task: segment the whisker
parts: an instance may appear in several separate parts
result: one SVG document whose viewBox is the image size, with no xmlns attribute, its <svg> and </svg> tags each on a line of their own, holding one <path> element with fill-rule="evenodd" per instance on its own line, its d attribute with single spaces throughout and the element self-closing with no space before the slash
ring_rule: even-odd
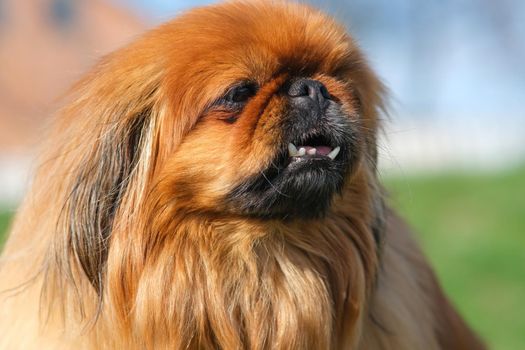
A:
<svg viewBox="0 0 525 350">
<path fill-rule="evenodd" d="M 265 172 L 259 171 L 260 173 L 264 178 L 276 192 L 285 197 L 290 198 L 290 196 L 285 194 L 278 190 L 275 186 L 267 177 L 264 173 Z"/>
</svg>

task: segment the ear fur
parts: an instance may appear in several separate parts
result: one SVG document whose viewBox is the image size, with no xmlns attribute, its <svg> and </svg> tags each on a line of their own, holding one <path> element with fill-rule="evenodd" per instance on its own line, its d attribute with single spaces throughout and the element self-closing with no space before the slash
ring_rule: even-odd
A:
<svg viewBox="0 0 525 350">
<path fill-rule="evenodd" d="M 117 125 L 103 135 L 79 164 L 70 193 L 64 205 L 62 217 L 67 238 L 65 249 L 73 253 L 85 274 L 99 295 L 103 292 L 102 273 L 107 256 L 109 237 L 112 229 L 115 213 L 120 205 L 140 156 L 144 134 L 150 115 L 150 110 L 146 109 L 120 125 Z"/>
<path fill-rule="evenodd" d="M 43 177 L 57 177 L 64 181 L 51 191 L 57 191 L 53 195 L 63 206 L 56 218 L 56 233 L 48 250 L 43 295 L 52 302 L 57 299 L 64 300 L 71 295 L 76 295 L 82 316 L 84 316 L 81 293 L 92 286 L 100 304 L 102 300 L 106 262 L 112 233 L 119 220 L 128 220 L 139 207 L 156 161 L 155 125 L 159 122 L 164 109 L 160 91 L 162 73 L 160 65 L 140 61 L 140 51 L 135 51 L 136 61 L 128 58 L 134 52 L 132 47 L 108 57 L 98 65 L 90 75 L 76 86 L 72 94 L 73 100 L 58 117 L 57 126 L 50 139 L 56 141 L 48 148 L 54 150 L 50 153 L 52 166 L 43 168 L 39 176 L 41 182 Z M 65 294 L 60 298 L 54 298 L 50 295 L 57 292 Z M 64 276 L 70 284 L 64 286 Z"/>
</svg>

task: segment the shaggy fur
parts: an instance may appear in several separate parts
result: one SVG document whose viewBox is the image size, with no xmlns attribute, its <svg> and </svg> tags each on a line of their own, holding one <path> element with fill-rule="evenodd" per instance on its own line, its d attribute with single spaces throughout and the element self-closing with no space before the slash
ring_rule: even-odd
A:
<svg viewBox="0 0 525 350">
<path fill-rule="evenodd" d="M 383 193 L 376 176 L 376 136 L 382 104 L 383 88 L 344 29 L 327 16 L 308 7 L 290 3 L 262 1 L 237 1 L 196 9 L 148 33 L 129 46 L 103 59 L 74 89 L 67 105 L 59 114 L 33 185 L 18 214 L 0 264 L 0 349 L 479 349 L 483 348 L 450 305 L 404 224 L 383 204 Z M 284 166 L 287 142 L 312 130 L 343 144 L 338 160 L 294 173 Z M 308 109 L 299 113 L 284 93 L 296 79 L 306 77 L 322 83 L 330 94 L 330 111 L 313 117 Z M 228 101 L 236 84 L 251 83 L 244 91 L 252 94 L 243 106 Z"/>
</svg>

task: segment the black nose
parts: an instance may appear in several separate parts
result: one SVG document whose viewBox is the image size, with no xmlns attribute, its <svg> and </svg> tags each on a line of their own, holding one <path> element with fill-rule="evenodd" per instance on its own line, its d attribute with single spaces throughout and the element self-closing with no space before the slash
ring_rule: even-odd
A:
<svg viewBox="0 0 525 350">
<path fill-rule="evenodd" d="M 298 102 L 302 104 L 313 104 L 318 107 L 322 110 L 326 107 L 327 101 L 331 97 L 326 87 L 320 82 L 315 80 L 302 78 L 296 80 L 292 82 L 288 90 L 288 95 Z"/>
</svg>

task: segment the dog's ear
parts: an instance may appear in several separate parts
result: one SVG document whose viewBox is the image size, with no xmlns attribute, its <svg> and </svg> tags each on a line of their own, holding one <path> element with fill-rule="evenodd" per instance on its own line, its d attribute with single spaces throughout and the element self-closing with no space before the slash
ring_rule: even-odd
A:
<svg viewBox="0 0 525 350">
<path fill-rule="evenodd" d="M 68 239 L 66 245 L 66 249 L 73 253 L 85 274 L 98 293 L 102 293 L 102 274 L 107 255 L 109 240 L 113 225 L 115 215 L 129 186 L 140 157 L 147 136 L 145 135 L 149 121 L 151 110 L 145 109 L 121 122 L 108 126 L 108 130 L 101 134 L 96 141 L 79 162 L 76 174 L 72 174 L 74 180 L 71 184 L 70 192 L 65 202 L 62 215 L 65 225 L 64 229 Z"/>
<path fill-rule="evenodd" d="M 149 61 L 140 62 L 140 56 L 134 61 L 122 56 L 125 52 L 101 62 L 89 76 L 75 87 L 72 96 L 73 101 L 59 115 L 58 125 L 51 138 L 55 140 L 50 148 L 54 149 L 51 161 L 55 171 L 40 176 L 62 176 L 58 199 L 62 202 L 62 208 L 58 216 L 57 234 L 50 250 L 52 260 L 50 266 L 55 269 L 55 280 L 66 278 L 77 287 L 85 275 L 100 297 L 103 291 L 103 281 L 110 240 L 115 226 L 121 217 L 130 217 L 139 206 L 155 163 L 156 147 L 154 127 L 161 115 L 160 78 L 161 70 Z"/>
<path fill-rule="evenodd" d="M 386 104 L 387 89 L 371 68 L 366 63 L 365 59 L 361 58 L 360 68 L 353 72 L 354 92 L 359 102 L 360 114 L 366 127 L 370 132 L 366 133 L 368 153 L 369 159 L 373 162 L 372 166 L 377 167 L 378 153 L 377 147 L 378 137 L 378 133 L 382 131 L 382 127 L 381 118 L 387 114 L 387 102 Z"/>
<path fill-rule="evenodd" d="M 349 64 L 350 79 L 352 88 L 359 106 L 359 112 L 363 125 L 362 131 L 365 135 L 366 151 L 366 158 L 368 173 L 367 177 L 369 180 L 368 185 L 373 196 L 372 196 L 370 212 L 373 213 L 371 228 L 378 250 L 380 251 L 382 246 L 385 227 L 385 220 L 387 207 L 385 203 L 385 191 L 379 182 L 377 170 L 378 162 L 378 147 L 379 133 L 383 132 L 382 117 L 388 115 L 387 106 L 387 100 L 388 90 L 368 64 L 364 56 L 358 51 L 354 51 L 351 62 L 357 62 L 357 64 Z"/>
</svg>

